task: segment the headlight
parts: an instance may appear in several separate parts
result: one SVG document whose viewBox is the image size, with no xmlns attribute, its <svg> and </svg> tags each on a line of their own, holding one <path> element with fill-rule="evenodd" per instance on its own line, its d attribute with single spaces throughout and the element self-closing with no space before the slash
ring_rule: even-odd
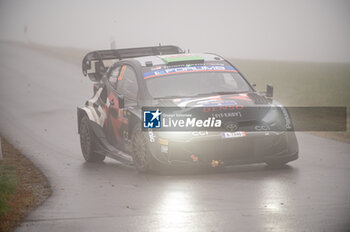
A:
<svg viewBox="0 0 350 232">
<path fill-rule="evenodd" d="M 278 106 L 273 106 L 263 118 L 262 120 L 263 122 L 268 124 L 273 127 L 274 126 L 278 126 L 274 129 L 285 131 L 286 130 L 290 130 L 292 129 L 292 125 L 291 120 L 289 116 L 289 114 L 286 108 L 281 105 L 276 105 Z"/>
<path fill-rule="evenodd" d="M 274 126 L 278 123 L 279 123 L 281 119 L 280 115 L 281 116 L 278 108 L 274 106 L 274 107 L 271 108 L 263 118 L 262 121 L 270 125 L 270 126 Z"/>
</svg>

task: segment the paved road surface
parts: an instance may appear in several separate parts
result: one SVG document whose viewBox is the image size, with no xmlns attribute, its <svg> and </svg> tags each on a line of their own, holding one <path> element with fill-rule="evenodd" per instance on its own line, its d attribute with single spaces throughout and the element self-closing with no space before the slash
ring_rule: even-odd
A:
<svg viewBox="0 0 350 232">
<path fill-rule="evenodd" d="M 79 145 L 76 123 L 76 106 L 82 104 L 91 95 L 92 87 L 90 81 L 82 76 L 80 67 L 44 53 L 30 49 L 7 44 L 0 44 L 0 132 L 21 150 L 44 171 L 53 187 L 53 195 L 42 205 L 30 214 L 16 231 L 146 231 L 324 231 L 343 231 L 350 230 L 350 145 L 301 133 L 297 135 L 300 145 L 300 159 L 292 163 L 284 170 L 270 170 L 263 165 L 254 165 L 229 168 L 217 173 L 163 176 L 138 174 L 135 169 L 126 167 L 113 160 L 107 159 L 103 164 L 88 164 L 84 162 Z"/>
</svg>

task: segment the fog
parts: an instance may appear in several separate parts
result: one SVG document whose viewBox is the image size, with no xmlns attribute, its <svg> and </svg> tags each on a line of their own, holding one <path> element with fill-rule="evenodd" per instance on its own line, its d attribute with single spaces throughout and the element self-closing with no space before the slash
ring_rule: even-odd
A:
<svg viewBox="0 0 350 232">
<path fill-rule="evenodd" d="M 164 44 L 174 44 L 194 52 L 215 52 L 227 57 L 249 59 L 290 60 L 336 62 L 350 62 L 350 1 L 283 1 L 279 0 L 259 1 L 210 1 L 206 0 L 198 1 L 183 0 L 169 1 L 160 0 L 152 1 L 114 1 L 110 0 L 94 1 L 82 1 L 10 0 L 6 1 L 0 0 L 0 40 L 27 41 L 49 45 L 93 49 L 103 49 L 110 48 L 110 44 L 114 39 L 118 48 Z"/>
</svg>

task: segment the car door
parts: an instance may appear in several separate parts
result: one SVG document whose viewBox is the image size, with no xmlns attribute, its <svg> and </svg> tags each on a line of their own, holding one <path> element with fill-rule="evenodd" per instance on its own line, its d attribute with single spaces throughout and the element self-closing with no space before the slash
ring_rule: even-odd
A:
<svg viewBox="0 0 350 232">
<path fill-rule="evenodd" d="M 137 103 L 138 88 L 136 72 L 130 65 L 122 65 L 116 67 L 111 73 L 109 77 L 109 93 L 107 103 L 109 110 L 107 116 L 108 120 L 107 127 L 107 131 L 109 131 L 112 143 L 114 143 L 116 147 L 122 150 L 127 151 L 129 150 L 130 144 L 128 133 L 128 127 L 127 110 L 131 107 L 135 107 Z"/>
</svg>

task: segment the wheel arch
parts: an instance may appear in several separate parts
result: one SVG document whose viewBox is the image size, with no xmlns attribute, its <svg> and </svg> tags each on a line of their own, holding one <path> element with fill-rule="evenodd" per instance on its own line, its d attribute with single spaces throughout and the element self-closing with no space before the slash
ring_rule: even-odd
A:
<svg viewBox="0 0 350 232">
<path fill-rule="evenodd" d="M 87 111 L 89 110 L 85 108 L 82 108 L 78 107 L 77 110 L 77 114 L 78 130 L 79 135 L 80 133 L 80 124 L 83 117 L 86 116 L 91 120 L 93 121 L 93 117 L 91 113 Z"/>
</svg>

